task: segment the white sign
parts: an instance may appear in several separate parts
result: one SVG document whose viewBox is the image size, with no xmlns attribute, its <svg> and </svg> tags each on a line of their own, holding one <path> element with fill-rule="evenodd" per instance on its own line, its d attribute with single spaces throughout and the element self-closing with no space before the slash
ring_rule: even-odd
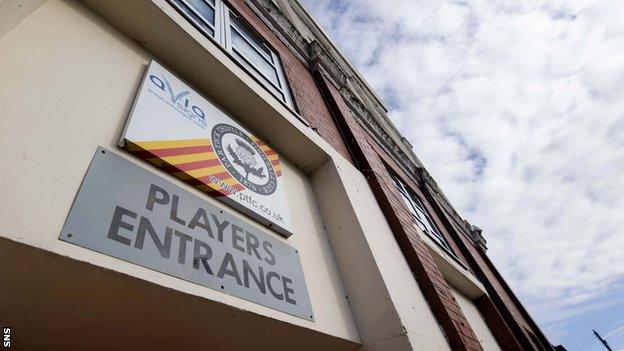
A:
<svg viewBox="0 0 624 351">
<path fill-rule="evenodd" d="M 246 214 L 287 237 L 293 234 L 283 184 L 279 156 L 274 150 L 197 93 L 189 86 L 156 62 L 152 60 L 141 84 L 121 140 L 122 146 L 128 151 Z"/>
</svg>

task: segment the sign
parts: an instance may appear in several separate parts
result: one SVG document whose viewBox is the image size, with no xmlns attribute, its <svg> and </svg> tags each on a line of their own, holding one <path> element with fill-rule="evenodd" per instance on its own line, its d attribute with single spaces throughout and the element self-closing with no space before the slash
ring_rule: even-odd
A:
<svg viewBox="0 0 624 351">
<path fill-rule="evenodd" d="M 292 247 L 223 210 L 119 156 L 99 147 L 91 163 L 60 235 L 59 239 L 74 244 L 256 303 L 309 320 L 313 320 L 312 310 L 298 251 Z"/>
<path fill-rule="evenodd" d="M 282 179 L 280 159 L 276 152 L 156 62 L 152 60 L 143 79 L 121 141 L 122 146 L 128 151 L 181 179 L 202 191 L 219 199 L 287 237 L 293 234 Z"/>
</svg>

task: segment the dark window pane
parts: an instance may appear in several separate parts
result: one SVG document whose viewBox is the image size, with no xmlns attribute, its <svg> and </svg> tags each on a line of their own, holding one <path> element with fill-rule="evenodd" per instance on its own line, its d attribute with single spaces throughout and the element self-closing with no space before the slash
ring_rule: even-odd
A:
<svg viewBox="0 0 624 351">
<path fill-rule="evenodd" d="M 438 230 L 431 216 L 430 216 L 421 200 L 409 189 L 406 186 L 397 176 L 393 176 L 393 179 L 400 194 L 410 211 L 416 219 L 416 225 L 431 238 L 451 253 L 449 245 Z"/>
<path fill-rule="evenodd" d="M 271 52 L 261 40 L 243 24 L 239 21 L 235 15 L 230 16 L 232 26 L 240 33 L 242 33 L 247 40 L 249 40 L 251 45 L 255 46 L 259 54 L 265 58 L 268 62 L 273 63 Z"/>
<path fill-rule="evenodd" d="M 205 21 L 214 26 L 215 14 L 214 8 L 214 4 L 212 1 L 212 6 L 208 5 L 205 1 L 201 0 L 184 0 L 188 3 L 203 17 Z"/>
<path fill-rule="evenodd" d="M 267 46 L 262 38 L 256 35 L 256 33 L 232 12 L 228 10 L 226 19 L 229 24 L 229 28 L 225 28 L 227 40 L 226 47 L 250 73 L 258 79 L 274 96 L 290 105 L 292 103 L 283 74 L 281 65 L 275 53 Z"/>
<path fill-rule="evenodd" d="M 239 54 L 238 50 L 234 50 L 233 52 L 235 56 L 244 67 L 251 71 L 254 76 L 260 80 L 260 83 L 279 99 L 286 102 L 285 98 L 284 93 L 280 90 L 274 87 L 272 83 L 267 80 L 263 75 L 259 73 L 257 69 L 247 62 L 246 58 Z"/>
<path fill-rule="evenodd" d="M 210 20 L 202 17 L 198 16 L 197 13 L 201 13 L 198 9 L 192 8 L 185 1 L 179 0 L 171 0 L 176 4 L 178 8 L 182 10 L 189 19 L 202 30 L 207 34 L 212 37 L 214 37 L 214 28 L 213 30 L 214 22 L 214 10 L 210 9 L 212 12 Z M 211 15 L 209 11 L 205 11 L 207 15 Z M 209 8 L 209 5 L 204 4 L 205 8 Z M 211 25 L 206 24 L 210 23 Z"/>
<path fill-rule="evenodd" d="M 253 48 L 251 44 L 246 41 L 236 30 L 232 30 L 231 33 L 233 48 L 252 66 L 264 77 L 276 87 L 280 87 L 278 76 L 274 66 L 273 66 L 261 55 Z"/>
</svg>

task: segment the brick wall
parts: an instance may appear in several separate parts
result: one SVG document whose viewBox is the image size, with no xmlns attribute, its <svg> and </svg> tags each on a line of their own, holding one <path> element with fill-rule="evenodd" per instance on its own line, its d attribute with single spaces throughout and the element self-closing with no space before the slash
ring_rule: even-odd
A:
<svg viewBox="0 0 624 351">
<path fill-rule="evenodd" d="M 366 177 L 405 257 L 433 313 L 445 333 L 452 350 L 478 351 L 483 349 L 454 297 L 449 286 L 432 257 L 426 245 L 421 239 L 413 218 L 396 189 L 395 185 L 380 156 L 375 149 L 369 135 L 353 117 L 352 113 L 334 86 L 324 78 L 321 72 L 315 72 L 315 77 L 330 107 L 333 111 L 339 126 L 345 136 L 355 163 Z"/>
<path fill-rule="evenodd" d="M 483 316 L 489 328 L 500 347 L 504 350 L 515 351 L 522 351 L 523 349 L 511 330 L 497 309 L 495 305 L 489 297 L 490 296 L 482 296 L 475 301 L 475 303 L 480 312 Z"/>
</svg>

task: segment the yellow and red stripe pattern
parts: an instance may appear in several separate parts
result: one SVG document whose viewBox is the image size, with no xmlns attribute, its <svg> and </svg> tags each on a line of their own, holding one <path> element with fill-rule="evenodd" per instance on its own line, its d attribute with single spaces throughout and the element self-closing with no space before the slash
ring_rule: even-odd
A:
<svg viewBox="0 0 624 351">
<path fill-rule="evenodd" d="M 210 139 L 204 139 L 161 140 L 153 141 L 126 141 L 125 147 L 127 151 L 149 162 L 204 192 L 212 196 L 230 196 L 229 186 L 239 192 L 245 189 L 226 169 L 221 163 L 213 149 Z M 251 139 L 258 145 L 267 156 L 271 162 L 277 177 L 281 177 L 281 166 L 278 154 L 265 143 L 255 137 Z M 219 181 L 213 182 L 216 177 Z"/>
<path fill-rule="evenodd" d="M 260 148 L 266 155 L 271 163 L 275 172 L 277 177 L 281 177 L 281 166 L 278 154 L 265 143 L 256 137 L 252 136 L 251 138 Z"/>
</svg>

